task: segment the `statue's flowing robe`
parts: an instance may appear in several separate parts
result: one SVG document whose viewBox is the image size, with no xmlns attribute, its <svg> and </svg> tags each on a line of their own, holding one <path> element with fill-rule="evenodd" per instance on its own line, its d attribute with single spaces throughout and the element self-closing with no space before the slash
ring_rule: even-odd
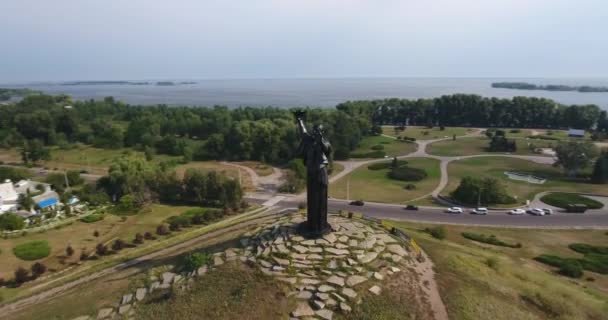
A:
<svg viewBox="0 0 608 320">
<path fill-rule="evenodd" d="M 300 152 L 307 170 L 307 227 L 311 233 L 322 233 L 328 230 L 329 226 L 327 222 L 328 182 L 328 157 L 331 148 L 328 142 L 318 133 L 311 134 L 305 133 L 302 138 L 300 146 Z"/>
</svg>

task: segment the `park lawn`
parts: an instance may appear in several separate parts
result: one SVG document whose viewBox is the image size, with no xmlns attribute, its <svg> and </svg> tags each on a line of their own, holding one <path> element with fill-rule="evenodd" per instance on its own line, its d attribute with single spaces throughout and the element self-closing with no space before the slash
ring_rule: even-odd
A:
<svg viewBox="0 0 608 320">
<path fill-rule="evenodd" d="M 342 164 L 335 162 L 333 162 L 333 169 L 331 173 L 330 177 L 332 177 L 338 174 L 344 170 L 344 166 Z"/>
<path fill-rule="evenodd" d="M 43 162 L 45 167 L 52 169 L 69 170 L 86 170 L 89 172 L 97 174 L 106 174 L 108 168 L 112 163 L 114 159 L 123 155 L 130 153 L 134 153 L 143 156 L 143 152 L 136 151 L 130 148 L 112 149 L 104 149 L 78 144 L 75 148 L 67 149 L 52 148 L 51 153 L 51 160 Z M 181 157 L 158 154 L 153 156 L 152 163 L 158 163 L 168 161 L 179 161 Z"/>
<path fill-rule="evenodd" d="M 176 169 L 177 176 L 181 179 L 187 169 L 193 168 L 207 172 L 214 171 L 224 174 L 229 177 L 235 179 L 239 180 L 239 170 L 240 172 L 240 178 L 242 186 L 247 190 L 254 190 L 252 179 L 247 172 L 236 167 L 223 164 L 217 161 L 194 161 L 186 164 L 178 165 Z"/>
<path fill-rule="evenodd" d="M 481 177 L 487 176 L 497 178 L 506 185 L 506 189 L 510 195 L 517 197 L 519 204 L 525 204 L 526 200 L 532 200 L 536 194 L 546 191 L 581 192 L 588 193 L 594 193 L 608 195 L 608 189 L 604 186 L 567 178 L 561 169 L 548 165 L 540 164 L 530 161 L 521 159 L 505 157 L 479 157 L 455 161 L 450 163 L 448 168 L 449 180 L 448 184 L 441 194 L 447 196 L 459 185 L 461 179 L 466 176 Z M 504 173 L 506 171 L 512 171 L 544 177 L 548 180 L 543 184 L 535 184 L 522 181 L 509 179 Z"/>
<path fill-rule="evenodd" d="M 406 155 L 416 151 L 417 147 L 415 143 L 406 142 L 383 136 L 369 136 L 362 139 L 360 143 L 358 148 L 350 152 L 352 154 L 373 152 L 376 150 L 370 149 L 376 145 L 380 145 L 385 146 L 383 150 L 386 154 L 386 156 L 391 157 Z"/>
<path fill-rule="evenodd" d="M 407 159 L 409 167 L 424 169 L 427 173 L 429 177 L 417 182 L 410 182 L 394 180 L 387 177 L 388 169 L 382 170 L 369 170 L 366 166 L 362 166 L 346 176 L 341 178 L 330 186 L 330 197 L 342 199 L 347 199 L 346 190 L 347 181 L 350 179 L 350 200 L 360 200 L 376 202 L 403 203 L 423 196 L 431 193 L 438 184 L 440 176 L 439 161 L 432 159 L 417 158 Z M 408 184 L 412 184 L 416 186 L 415 190 L 407 190 L 403 188 Z"/>
<path fill-rule="evenodd" d="M 20 163 L 21 161 L 21 156 L 19 153 L 16 148 L 8 149 L 0 148 L 0 163 L 8 164 L 9 163 Z"/>
<path fill-rule="evenodd" d="M 106 213 L 103 220 L 91 223 L 77 221 L 69 225 L 65 225 L 58 229 L 51 229 L 44 232 L 25 234 L 27 235 L 14 238 L 0 239 L 0 246 L 2 263 L 0 265 L 0 278 L 11 279 L 16 268 L 20 266 L 28 268 L 34 262 L 28 262 L 18 259 L 12 252 L 13 247 L 32 241 L 41 240 L 47 240 L 51 249 L 50 256 L 36 261 L 43 262 L 49 269 L 60 270 L 69 266 L 69 263 L 62 264 L 61 259 L 68 244 L 71 244 L 75 251 L 74 256 L 66 262 L 76 262 L 81 251 L 84 247 L 88 252 L 93 252 L 97 244 L 101 242 L 105 243 L 119 238 L 131 243 L 136 233 L 143 233 L 147 231 L 154 233 L 157 226 L 170 216 L 179 214 L 194 207 L 181 206 L 151 205 L 138 214 L 126 216 L 118 216 Z M 98 238 L 92 236 L 96 229 L 100 234 Z"/>
<path fill-rule="evenodd" d="M 486 137 L 470 137 L 466 138 L 458 138 L 455 140 L 450 139 L 433 143 L 426 147 L 429 154 L 440 156 L 464 156 L 480 154 L 505 154 L 502 152 L 488 152 L 487 150 L 490 140 Z M 550 148 L 556 146 L 557 142 L 537 139 L 520 139 L 516 138 L 517 151 L 512 154 L 523 155 L 528 155 L 543 156 L 543 154 L 536 153 L 529 149 L 529 144 L 533 144 L 537 148 Z M 511 138 L 507 134 L 507 138 Z"/>
<path fill-rule="evenodd" d="M 608 309 L 608 276 L 585 271 L 583 279 L 571 279 L 559 275 L 552 268 L 531 259 L 541 254 L 554 254 L 567 257 L 580 257 L 580 255 L 566 247 L 572 243 L 581 243 L 605 245 L 608 237 L 603 230 L 538 230 L 476 227 L 472 226 L 444 226 L 447 230 L 447 239 L 437 240 L 420 230 L 433 226 L 406 222 L 384 221 L 389 225 L 403 229 L 422 247 L 435 264 L 436 276 L 442 297 L 451 319 L 494 319 L 498 320 L 527 319 L 604 319 Z M 499 239 L 509 243 L 521 243 L 523 247 L 518 249 L 495 246 L 467 240 L 461 236 L 461 232 L 472 232 L 488 235 L 493 234 Z M 487 259 L 495 259 L 498 263 L 494 269 L 488 266 Z M 593 281 L 585 280 L 591 276 Z"/>
<path fill-rule="evenodd" d="M 475 130 L 471 128 L 457 127 L 445 127 L 443 131 L 438 127 L 429 128 L 420 126 L 411 126 L 407 127 L 404 131 L 400 131 L 397 135 L 395 131 L 395 126 L 382 126 L 382 133 L 389 136 L 398 137 L 398 136 L 405 137 L 415 138 L 417 140 L 430 140 L 448 137 L 453 137 L 453 135 L 462 136 L 473 132 Z"/>
</svg>

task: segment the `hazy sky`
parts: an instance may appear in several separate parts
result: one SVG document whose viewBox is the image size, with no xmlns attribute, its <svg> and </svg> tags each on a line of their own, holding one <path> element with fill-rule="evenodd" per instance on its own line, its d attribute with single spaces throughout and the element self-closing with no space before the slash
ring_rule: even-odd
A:
<svg viewBox="0 0 608 320">
<path fill-rule="evenodd" d="M 0 0 L 0 81 L 47 80 L 202 78 L 346 77 L 351 76 L 546 77 L 608 77 L 608 0 L 275 0 Z"/>
</svg>

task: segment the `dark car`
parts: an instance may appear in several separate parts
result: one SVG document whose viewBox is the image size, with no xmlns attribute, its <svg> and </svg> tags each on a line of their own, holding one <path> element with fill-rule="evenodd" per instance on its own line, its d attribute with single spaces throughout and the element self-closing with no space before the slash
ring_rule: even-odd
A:
<svg viewBox="0 0 608 320">
<path fill-rule="evenodd" d="M 350 205 L 359 206 L 364 206 L 364 202 L 361 200 L 357 200 L 353 201 L 349 203 Z"/>
<path fill-rule="evenodd" d="M 418 207 L 414 205 L 408 205 L 404 208 L 407 210 L 418 210 Z"/>
</svg>

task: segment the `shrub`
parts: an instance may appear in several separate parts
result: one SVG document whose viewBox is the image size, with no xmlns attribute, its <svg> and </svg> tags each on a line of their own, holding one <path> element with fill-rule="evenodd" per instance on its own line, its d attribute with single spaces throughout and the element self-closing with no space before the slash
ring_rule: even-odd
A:
<svg viewBox="0 0 608 320">
<path fill-rule="evenodd" d="M 186 216 L 181 215 L 177 216 L 173 216 L 169 217 L 166 221 L 169 225 L 171 230 L 178 230 L 182 227 L 190 227 L 191 225 L 191 219 Z"/>
<path fill-rule="evenodd" d="M 506 247 L 513 248 L 520 248 L 523 246 L 519 243 L 515 244 L 510 244 L 505 242 L 498 239 L 493 235 L 487 236 L 483 234 L 479 234 L 468 232 L 463 232 L 462 235 L 465 238 L 475 241 L 493 245 Z"/>
<path fill-rule="evenodd" d="M 71 245 L 68 245 L 66 248 L 66 256 L 70 257 L 73 256 L 74 252 L 74 250 Z"/>
<path fill-rule="evenodd" d="M 79 260 L 82 261 L 86 260 L 89 256 L 89 253 L 84 249 L 83 249 L 80 254 Z"/>
<path fill-rule="evenodd" d="M 142 244 L 144 241 L 144 236 L 140 233 L 136 233 L 136 234 L 133 241 L 134 244 Z"/>
<path fill-rule="evenodd" d="M 31 266 L 31 272 L 32 276 L 36 278 L 37 277 L 43 274 L 47 271 L 47 267 L 44 264 L 37 262 Z"/>
<path fill-rule="evenodd" d="M 565 276 L 567 276 L 573 278 L 581 278 L 583 274 L 583 270 L 579 262 L 573 261 L 568 261 L 560 266 L 559 273 Z"/>
<path fill-rule="evenodd" d="M 381 144 L 377 144 L 379 145 L 375 145 L 370 148 L 372 150 L 379 151 L 384 150 L 384 146 Z"/>
<path fill-rule="evenodd" d="M 442 240 L 446 238 L 447 236 L 447 230 L 442 226 L 437 226 L 439 227 L 427 228 L 426 227 L 425 232 L 429 233 L 431 236 L 437 239 Z"/>
<path fill-rule="evenodd" d="M 96 247 L 96 254 L 100 256 L 102 256 L 108 253 L 108 249 L 107 246 L 101 243 L 98 243 Z"/>
<path fill-rule="evenodd" d="M 372 152 L 355 153 L 351 153 L 350 156 L 352 158 L 384 158 L 386 155 L 387 154 L 383 151 L 370 151 Z"/>
<path fill-rule="evenodd" d="M 23 260 L 29 261 L 36 260 L 47 257 L 50 253 L 51 248 L 46 240 L 36 240 L 17 245 L 13 249 L 14 255 Z"/>
<path fill-rule="evenodd" d="M 413 184 L 406 184 L 408 185 L 404 186 L 404 189 L 409 190 L 415 190 L 416 188 L 417 187 Z"/>
<path fill-rule="evenodd" d="M 370 170 L 374 170 L 374 171 L 378 170 L 382 170 L 389 169 L 393 167 L 393 161 L 389 161 L 385 162 L 381 162 L 370 164 L 367 168 Z M 403 160 L 398 160 L 396 164 L 398 167 L 407 165 L 408 163 L 407 161 Z"/>
<path fill-rule="evenodd" d="M 166 224 L 162 224 L 157 227 L 156 232 L 159 235 L 166 235 L 170 233 L 170 232 Z"/>
<path fill-rule="evenodd" d="M 391 169 L 391 171 L 387 173 L 388 177 L 395 180 L 406 181 L 419 181 L 424 179 L 428 176 L 425 170 L 403 166 L 404 167 L 399 167 Z"/>
<path fill-rule="evenodd" d="M 494 257 L 491 257 L 486 259 L 486 265 L 492 269 L 497 270 L 499 269 L 499 260 Z"/>
<path fill-rule="evenodd" d="M 207 253 L 194 253 L 189 255 L 184 259 L 183 266 L 186 271 L 192 271 L 196 270 L 201 267 L 201 266 L 210 264 L 212 260 L 212 255 Z"/>
<path fill-rule="evenodd" d="M 156 239 L 151 232 L 145 232 L 144 235 L 144 239 L 149 240 L 154 240 Z"/>
<path fill-rule="evenodd" d="M 6 230 L 10 231 L 19 230 L 23 229 L 25 227 L 25 223 L 22 217 L 19 216 L 11 213 L 7 213 L 0 215 L 0 230 Z"/>
<path fill-rule="evenodd" d="M 591 254 L 608 255 L 608 247 L 593 246 L 593 245 L 578 243 L 573 243 L 575 244 L 570 244 L 568 247 L 572 250 L 586 255 L 587 254 Z"/>
<path fill-rule="evenodd" d="M 99 237 L 100 235 L 99 231 L 97 230 L 96 229 L 93 233 L 94 238 L 95 237 Z"/>
<path fill-rule="evenodd" d="M 101 214 L 91 214 L 80 219 L 80 221 L 84 222 L 85 223 L 91 223 L 99 221 L 104 219 L 104 216 Z"/>
<path fill-rule="evenodd" d="M 543 196 L 540 200 L 545 203 L 549 205 L 565 209 L 570 205 L 575 204 L 582 204 L 586 205 L 590 209 L 601 209 L 603 206 L 603 204 L 595 200 L 577 194 L 567 193 L 553 192 Z"/>
<path fill-rule="evenodd" d="M 26 269 L 22 267 L 18 267 L 15 271 L 14 273 L 14 277 L 15 281 L 17 284 L 21 284 L 29 280 L 29 271 Z"/>
<path fill-rule="evenodd" d="M 124 241 L 120 239 L 116 239 L 113 243 L 112 246 L 112 250 L 117 251 L 119 251 L 126 247 L 124 246 L 126 245 Z"/>
</svg>

